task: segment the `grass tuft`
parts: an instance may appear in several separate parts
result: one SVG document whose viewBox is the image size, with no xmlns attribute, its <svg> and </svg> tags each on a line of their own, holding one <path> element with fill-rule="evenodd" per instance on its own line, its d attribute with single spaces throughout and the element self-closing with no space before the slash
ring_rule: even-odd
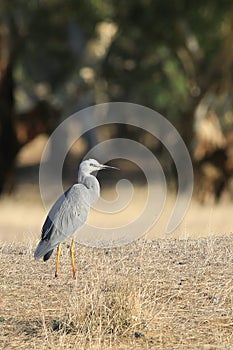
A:
<svg viewBox="0 0 233 350">
<path fill-rule="evenodd" d="M 119 336 L 125 336 L 132 335 L 137 330 L 143 329 L 145 322 L 143 323 L 141 316 L 141 300 L 136 289 L 132 288 L 133 284 L 127 281 L 119 282 L 110 282 L 108 281 L 104 284 L 102 284 L 86 286 L 81 295 L 74 295 L 70 298 L 69 305 L 64 318 L 59 321 L 59 331 L 79 333 L 86 337 L 87 340 L 100 339 L 104 339 L 107 335 L 115 338 Z"/>
</svg>

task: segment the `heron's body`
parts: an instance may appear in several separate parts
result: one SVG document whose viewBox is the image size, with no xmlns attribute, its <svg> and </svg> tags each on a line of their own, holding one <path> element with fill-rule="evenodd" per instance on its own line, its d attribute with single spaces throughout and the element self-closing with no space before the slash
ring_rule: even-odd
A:
<svg viewBox="0 0 233 350">
<path fill-rule="evenodd" d="M 78 175 L 78 183 L 69 188 L 54 204 L 49 213 L 42 228 L 41 239 L 34 254 L 35 259 L 39 259 L 43 256 L 44 261 L 49 259 L 55 247 L 59 246 L 60 243 L 73 236 L 74 233 L 85 224 L 90 210 L 91 205 L 95 203 L 99 197 L 100 193 L 100 186 L 98 181 L 94 175 L 91 175 L 91 172 L 112 167 L 105 166 L 100 164 L 95 160 L 91 159 L 81 163 Z"/>
<path fill-rule="evenodd" d="M 81 184 L 75 184 L 64 193 L 56 202 L 51 209 L 42 228 L 41 240 L 35 252 L 35 259 L 38 259 L 44 256 L 44 261 L 48 260 L 52 253 L 54 248 L 61 242 L 72 236 L 78 228 L 81 228 L 84 224 L 86 220 L 89 213 L 90 207 L 89 193 L 87 188 Z"/>
</svg>

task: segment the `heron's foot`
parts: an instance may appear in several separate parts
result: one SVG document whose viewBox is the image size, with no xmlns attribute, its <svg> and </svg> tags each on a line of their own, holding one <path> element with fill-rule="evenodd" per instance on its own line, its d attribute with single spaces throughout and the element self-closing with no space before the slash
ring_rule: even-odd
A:
<svg viewBox="0 0 233 350">
<path fill-rule="evenodd" d="M 76 279 L 76 269 L 74 255 L 75 245 L 75 241 L 73 238 L 71 244 L 70 248 L 71 264 L 72 266 L 73 278 Z"/>
<path fill-rule="evenodd" d="M 77 275 L 76 277 L 76 269 L 72 269 L 73 273 L 73 279 L 76 279 Z"/>
<path fill-rule="evenodd" d="M 55 278 L 58 278 L 58 273 L 60 260 L 61 250 L 61 243 L 60 243 L 57 248 L 57 257 L 55 271 Z"/>
</svg>

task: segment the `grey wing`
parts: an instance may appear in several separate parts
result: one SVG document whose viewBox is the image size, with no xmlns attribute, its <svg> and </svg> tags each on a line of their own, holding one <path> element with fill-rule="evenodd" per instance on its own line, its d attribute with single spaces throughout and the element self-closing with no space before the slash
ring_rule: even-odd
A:
<svg viewBox="0 0 233 350">
<path fill-rule="evenodd" d="M 69 193 L 71 189 L 70 187 L 66 192 L 61 195 L 52 207 L 49 212 L 42 228 L 41 236 L 41 240 L 49 240 L 51 235 L 53 226 L 54 220 L 57 214 L 58 213 L 59 213 L 61 206 L 65 200 Z"/>
<path fill-rule="evenodd" d="M 50 239 L 55 242 L 58 241 L 58 243 L 73 235 L 76 230 L 83 226 L 87 219 L 90 209 L 90 205 L 89 194 L 88 190 L 85 186 L 81 184 L 76 185 L 72 186 L 69 192 L 66 196 L 54 218 L 53 224 L 54 226 L 54 232 L 52 232 Z"/>
<path fill-rule="evenodd" d="M 90 205 L 88 189 L 84 185 L 80 184 L 74 185 L 61 196 L 54 205 L 50 211 L 43 226 L 42 231 L 41 240 L 39 243 L 34 255 L 36 259 L 38 259 L 46 254 L 50 251 L 54 249 L 58 244 L 65 240 L 69 237 L 73 235 L 76 230 L 83 226 L 83 225 L 87 219 L 90 209 Z"/>
</svg>

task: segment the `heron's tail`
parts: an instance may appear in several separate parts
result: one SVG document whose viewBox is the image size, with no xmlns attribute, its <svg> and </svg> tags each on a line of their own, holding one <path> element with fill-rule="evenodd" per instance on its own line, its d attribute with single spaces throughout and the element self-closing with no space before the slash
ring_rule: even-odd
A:
<svg viewBox="0 0 233 350">
<path fill-rule="evenodd" d="M 44 255 L 43 260 L 46 261 L 50 258 L 52 254 L 54 249 L 51 250 L 47 253 Z"/>
<path fill-rule="evenodd" d="M 53 248 L 51 248 L 51 246 L 50 242 L 45 240 L 41 240 L 38 245 L 36 249 L 34 254 L 34 258 L 37 260 L 44 256 L 44 261 L 48 260 L 52 254 L 53 250 Z"/>
</svg>

